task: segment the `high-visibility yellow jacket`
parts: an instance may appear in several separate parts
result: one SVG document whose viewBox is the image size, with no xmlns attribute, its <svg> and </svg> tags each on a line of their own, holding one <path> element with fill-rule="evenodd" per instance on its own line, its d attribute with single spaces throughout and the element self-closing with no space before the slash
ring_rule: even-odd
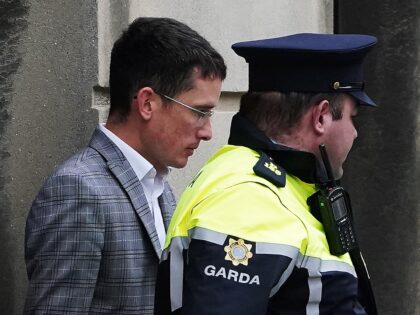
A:
<svg viewBox="0 0 420 315">
<path fill-rule="evenodd" d="M 330 254 L 328 245 L 322 224 L 311 214 L 306 201 L 316 190 L 315 185 L 306 183 L 292 175 L 288 174 L 269 157 L 243 146 L 225 145 L 205 165 L 182 195 L 169 227 L 161 269 L 167 269 L 159 275 L 156 303 L 156 314 L 170 314 L 169 307 L 176 314 L 200 315 L 221 314 L 232 315 L 295 314 L 366 314 L 358 301 L 358 287 L 356 273 L 348 254 L 338 257 Z"/>
</svg>

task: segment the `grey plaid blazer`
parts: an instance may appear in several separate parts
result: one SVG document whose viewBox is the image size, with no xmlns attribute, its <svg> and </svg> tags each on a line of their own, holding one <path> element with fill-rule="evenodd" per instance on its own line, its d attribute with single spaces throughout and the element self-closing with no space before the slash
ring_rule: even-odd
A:
<svg viewBox="0 0 420 315">
<path fill-rule="evenodd" d="M 98 128 L 87 147 L 59 166 L 43 185 L 31 208 L 27 219 L 25 241 L 25 256 L 29 283 L 24 314 L 153 314 L 155 283 L 158 263 L 161 251 L 153 219 L 141 185 L 133 170 L 121 152 Z M 166 229 L 175 206 L 175 198 L 166 182 L 164 192 L 159 200 Z"/>
</svg>

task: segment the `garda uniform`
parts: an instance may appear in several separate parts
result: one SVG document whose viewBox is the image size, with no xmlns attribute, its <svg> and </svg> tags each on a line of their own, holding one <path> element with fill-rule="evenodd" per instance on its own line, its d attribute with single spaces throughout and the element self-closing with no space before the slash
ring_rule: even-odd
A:
<svg viewBox="0 0 420 315">
<path fill-rule="evenodd" d="M 238 114 L 233 117 L 229 144 L 223 147 L 207 162 L 181 196 L 169 228 L 158 279 L 155 314 L 247 314 L 251 315 L 274 314 L 367 314 L 364 305 L 364 292 L 360 292 L 359 275 L 349 254 L 334 256 L 330 252 L 322 223 L 308 207 L 307 199 L 317 191 L 317 185 L 325 181 L 325 172 L 311 153 L 294 150 L 274 143 L 247 119 Z M 234 44 L 233 49 L 250 63 L 250 91 L 283 91 L 325 92 L 344 91 L 352 95 L 362 104 L 375 105 L 363 91 L 361 65 L 364 55 L 377 42 L 374 37 L 362 35 L 297 34 L 287 37 Z M 308 65 L 315 62 L 326 70 L 311 89 L 310 81 L 312 69 L 307 69 Z M 301 82 L 286 82 L 285 75 Z M 297 67 L 300 74 L 290 75 Z M 276 57 L 282 60 L 270 64 Z M 344 59 L 348 64 L 342 65 Z"/>
</svg>

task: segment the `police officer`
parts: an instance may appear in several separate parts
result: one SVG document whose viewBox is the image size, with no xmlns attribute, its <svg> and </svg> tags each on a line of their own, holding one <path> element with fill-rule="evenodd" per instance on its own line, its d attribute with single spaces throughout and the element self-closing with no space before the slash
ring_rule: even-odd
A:
<svg viewBox="0 0 420 315">
<path fill-rule="evenodd" d="M 377 314 L 363 263 L 346 253 L 337 254 L 332 251 L 322 219 L 308 204 L 307 200 L 329 181 L 318 146 L 324 145 L 328 152 L 332 176 L 338 180 L 343 174 L 342 166 L 358 134 L 352 121 L 361 105 L 376 106 L 364 91 L 362 65 L 365 55 L 376 43 L 376 38 L 365 35 L 309 34 L 297 34 L 289 36 L 233 44 L 234 51 L 249 63 L 249 91 L 242 96 L 239 113 L 234 116 L 228 145 L 222 147 L 205 165 L 182 195 L 169 228 L 159 275 L 156 308 L 156 314 L 225 315 L 300 314 Z"/>
</svg>

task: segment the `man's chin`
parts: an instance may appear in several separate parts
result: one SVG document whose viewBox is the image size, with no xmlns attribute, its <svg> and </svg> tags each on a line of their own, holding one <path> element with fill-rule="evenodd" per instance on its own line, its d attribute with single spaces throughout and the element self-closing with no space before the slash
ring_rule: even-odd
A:
<svg viewBox="0 0 420 315">
<path fill-rule="evenodd" d="M 170 167 L 177 168 L 177 169 L 181 169 L 187 166 L 188 158 L 187 156 L 187 158 L 177 161 L 176 161 L 170 165 Z"/>
</svg>

